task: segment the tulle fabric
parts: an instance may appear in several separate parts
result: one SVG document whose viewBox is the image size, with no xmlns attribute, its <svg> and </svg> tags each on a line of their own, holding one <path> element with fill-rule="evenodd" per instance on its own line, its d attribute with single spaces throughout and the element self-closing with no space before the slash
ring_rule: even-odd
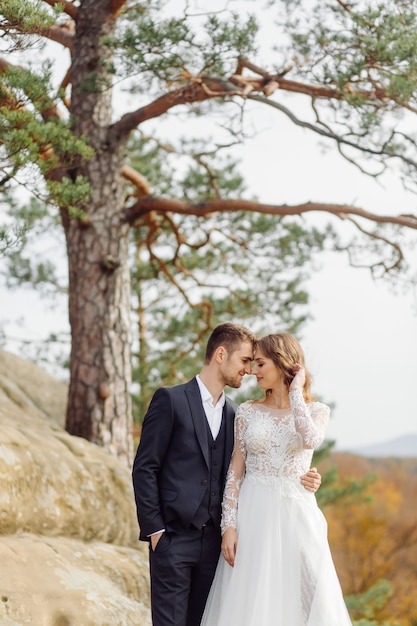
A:
<svg viewBox="0 0 417 626">
<path fill-rule="evenodd" d="M 327 537 L 327 525 L 324 517 L 317 505 L 315 496 L 304 489 L 298 481 L 291 478 L 271 478 L 264 483 L 246 475 L 240 491 L 237 519 L 238 547 L 234 568 L 230 567 L 221 555 L 202 621 L 200 626 L 351 626 L 351 621 L 348 614 L 330 552 Z"/>
</svg>

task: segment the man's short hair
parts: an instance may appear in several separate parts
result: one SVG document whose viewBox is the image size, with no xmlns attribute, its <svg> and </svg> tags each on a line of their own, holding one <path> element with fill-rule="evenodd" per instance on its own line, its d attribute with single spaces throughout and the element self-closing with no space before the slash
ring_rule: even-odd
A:
<svg viewBox="0 0 417 626">
<path fill-rule="evenodd" d="M 205 363 L 208 364 L 211 360 L 217 348 L 221 346 L 224 346 L 230 356 L 243 342 L 250 342 L 255 350 L 256 343 L 256 337 L 250 330 L 245 327 L 235 323 L 229 322 L 221 324 L 214 328 L 208 340 L 206 348 Z"/>
</svg>

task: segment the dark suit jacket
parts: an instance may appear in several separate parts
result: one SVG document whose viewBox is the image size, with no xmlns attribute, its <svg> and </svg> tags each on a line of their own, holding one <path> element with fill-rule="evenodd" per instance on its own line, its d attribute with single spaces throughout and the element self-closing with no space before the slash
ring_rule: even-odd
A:
<svg viewBox="0 0 417 626">
<path fill-rule="evenodd" d="M 164 528 L 168 530 L 178 528 L 178 524 L 185 529 L 189 527 L 209 485 L 209 455 L 207 422 L 197 381 L 195 378 L 187 383 L 170 388 L 162 388 L 156 391 L 144 419 L 141 437 L 133 467 L 133 481 L 140 531 L 140 540 L 148 540 L 149 535 Z M 227 397 L 223 412 L 226 430 L 226 438 L 224 458 L 223 486 L 233 447 L 235 404 Z"/>
</svg>

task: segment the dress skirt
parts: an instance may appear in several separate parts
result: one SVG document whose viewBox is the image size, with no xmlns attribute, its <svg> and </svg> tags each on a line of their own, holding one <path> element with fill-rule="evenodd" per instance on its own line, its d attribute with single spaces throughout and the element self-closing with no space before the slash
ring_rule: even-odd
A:
<svg viewBox="0 0 417 626">
<path fill-rule="evenodd" d="M 201 626 L 351 626 L 351 621 L 346 608 L 328 544 L 326 520 L 317 505 L 315 495 L 304 489 L 297 479 L 270 477 L 264 481 L 247 475 L 240 489 L 237 519 L 238 545 L 234 568 L 229 566 L 221 555 L 203 617 Z"/>
</svg>

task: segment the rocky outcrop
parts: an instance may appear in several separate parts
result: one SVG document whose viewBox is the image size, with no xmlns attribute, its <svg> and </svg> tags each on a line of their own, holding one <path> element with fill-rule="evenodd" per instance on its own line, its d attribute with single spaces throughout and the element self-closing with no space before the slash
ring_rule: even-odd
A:
<svg viewBox="0 0 417 626">
<path fill-rule="evenodd" d="M 34 365 L 4 351 L 0 353 L 0 626 L 31 624 L 37 626 L 150 626 L 148 566 L 146 548 L 137 541 L 138 533 L 130 471 L 100 448 L 82 439 L 71 436 L 63 430 L 67 388 Z"/>
</svg>

